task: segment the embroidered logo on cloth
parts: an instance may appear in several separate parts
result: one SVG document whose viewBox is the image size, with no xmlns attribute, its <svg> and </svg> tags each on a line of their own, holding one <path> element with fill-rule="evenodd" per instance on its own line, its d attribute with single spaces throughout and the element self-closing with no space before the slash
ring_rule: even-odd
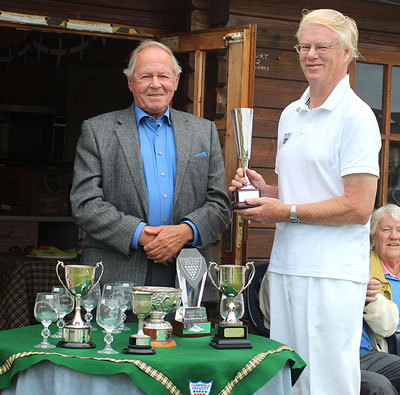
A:
<svg viewBox="0 0 400 395">
<path fill-rule="evenodd" d="M 189 381 L 189 383 L 190 395 L 209 395 L 211 391 L 213 381 L 206 383 L 201 381 L 195 382 L 193 382 Z"/>
</svg>

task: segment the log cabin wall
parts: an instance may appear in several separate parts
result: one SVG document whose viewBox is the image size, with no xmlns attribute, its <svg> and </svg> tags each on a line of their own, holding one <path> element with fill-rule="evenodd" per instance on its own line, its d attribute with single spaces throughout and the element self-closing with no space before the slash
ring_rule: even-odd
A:
<svg viewBox="0 0 400 395">
<path fill-rule="evenodd" d="M 278 121 L 282 109 L 294 100 L 298 99 L 307 85 L 298 63 L 298 57 L 293 48 L 297 41 L 295 35 L 301 17 L 302 9 L 333 8 L 355 19 L 360 32 L 359 47 L 385 49 L 395 51 L 400 49 L 400 1 L 389 2 L 384 0 L 325 0 L 321 1 L 289 0 L 282 2 L 278 0 L 230 0 L 228 25 L 232 26 L 247 23 L 257 24 L 256 69 L 254 100 L 254 120 L 251 167 L 261 173 L 269 183 L 276 183 L 277 179 L 274 170 Z M 248 261 L 263 262 L 269 261 L 274 235 L 274 228 L 251 224 L 248 229 L 247 249 L 246 253 Z"/>
</svg>

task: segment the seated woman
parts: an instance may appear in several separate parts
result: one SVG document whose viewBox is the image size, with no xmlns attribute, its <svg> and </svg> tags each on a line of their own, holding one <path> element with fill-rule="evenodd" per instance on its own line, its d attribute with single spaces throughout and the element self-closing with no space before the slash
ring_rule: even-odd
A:
<svg viewBox="0 0 400 395">
<path fill-rule="evenodd" d="M 368 284 L 364 314 L 364 323 L 360 351 L 361 381 L 361 395 L 397 395 L 400 391 L 400 356 L 388 353 L 388 346 L 385 338 L 391 336 L 399 326 L 400 284 L 400 207 L 390 204 L 377 209 L 372 215 L 370 232 L 371 236 L 370 279 Z M 260 309 L 264 317 L 264 324 L 268 329 L 270 324 L 269 305 L 269 277 L 267 272 L 262 281 L 259 294 L 260 304 Z"/>
<path fill-rule="evenodd" d="M 360 365 L 362 370 L 361 394 L 397 394 L 400 390 L 400 357 L 388 352 L 388 345 L 384 338 L 393 334 L 399 327 L 400 285 L 400 207 L 390 204 L 377 209 L 372 215 L 370 231 L 371 239 L 370 272 L 371 279 L 368 285 L 366 304 L 364 311 L 364 324 L 360 352 Z"/>
</svg>

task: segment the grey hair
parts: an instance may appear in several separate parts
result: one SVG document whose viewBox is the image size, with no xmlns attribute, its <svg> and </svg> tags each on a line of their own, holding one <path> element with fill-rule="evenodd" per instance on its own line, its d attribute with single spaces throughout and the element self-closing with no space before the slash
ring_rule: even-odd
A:
<svg viewBox="0 0 400 395">
<path fill-rule="evenodd" d="M 303 14 L 296 36 L 298 41 L 301 30 L 306 24 L 318 24 L 323 25 L 335 32 L 338 38 L 339 44 L 343 49 L 350 49 L 350 54 L 348 64 L 350 64 L 353 59 L 357 59 L 360 55 L 357 47 L 358 45 L 358 30 L 355 20 L 344 15 L 338 11 L 330 9 L 318 9 L 313 11 L 303 10 Z"/>
<path fill-rule="evenodd" d="M 129 78 L 132 76 L 135 70 L 137 58 L 138 55 L 143 49 L 153 47 L 157 47 L 161 48 L 167 52 L 170 56 L 172 61 L 175 76 L 178 76 L 182 71 L 182 70 L 178 62 L 173 53 L 169 47 L 157 41 L 151 40 L 145 40 L 140 43 L 131 53 L 127 68 L 123 69 L 123 73 Z"/>
<path fill-rule="evenodd" d="M 375 235 L 376 229 L 379 223 L 386 213 L 389 213 L 394 220 L 396 221 L 400 221 L 400 207 L 394 204 L 388 204 L 381 207 L 374 211 L 371 217 L 370 231 L 370 235 L 373 236 Z"/>
</svg>

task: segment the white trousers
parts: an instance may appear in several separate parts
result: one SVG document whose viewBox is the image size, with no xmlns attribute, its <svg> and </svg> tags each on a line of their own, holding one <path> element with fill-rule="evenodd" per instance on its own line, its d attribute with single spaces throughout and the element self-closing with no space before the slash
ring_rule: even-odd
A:
<svg viewBox="0 0 400 395">
<path fill-rule="evenodd" d="M 343 280 L 285 275 L 270 272 L 271 338 L 292 347 L 306 362 L 307 366 L 293 388 L 293 394 L 300 395 L 360 395 L 360 368 L 359 355 L 362 327 L 362 315 L 366 292 L 366 284 Z"/>
</svg>

